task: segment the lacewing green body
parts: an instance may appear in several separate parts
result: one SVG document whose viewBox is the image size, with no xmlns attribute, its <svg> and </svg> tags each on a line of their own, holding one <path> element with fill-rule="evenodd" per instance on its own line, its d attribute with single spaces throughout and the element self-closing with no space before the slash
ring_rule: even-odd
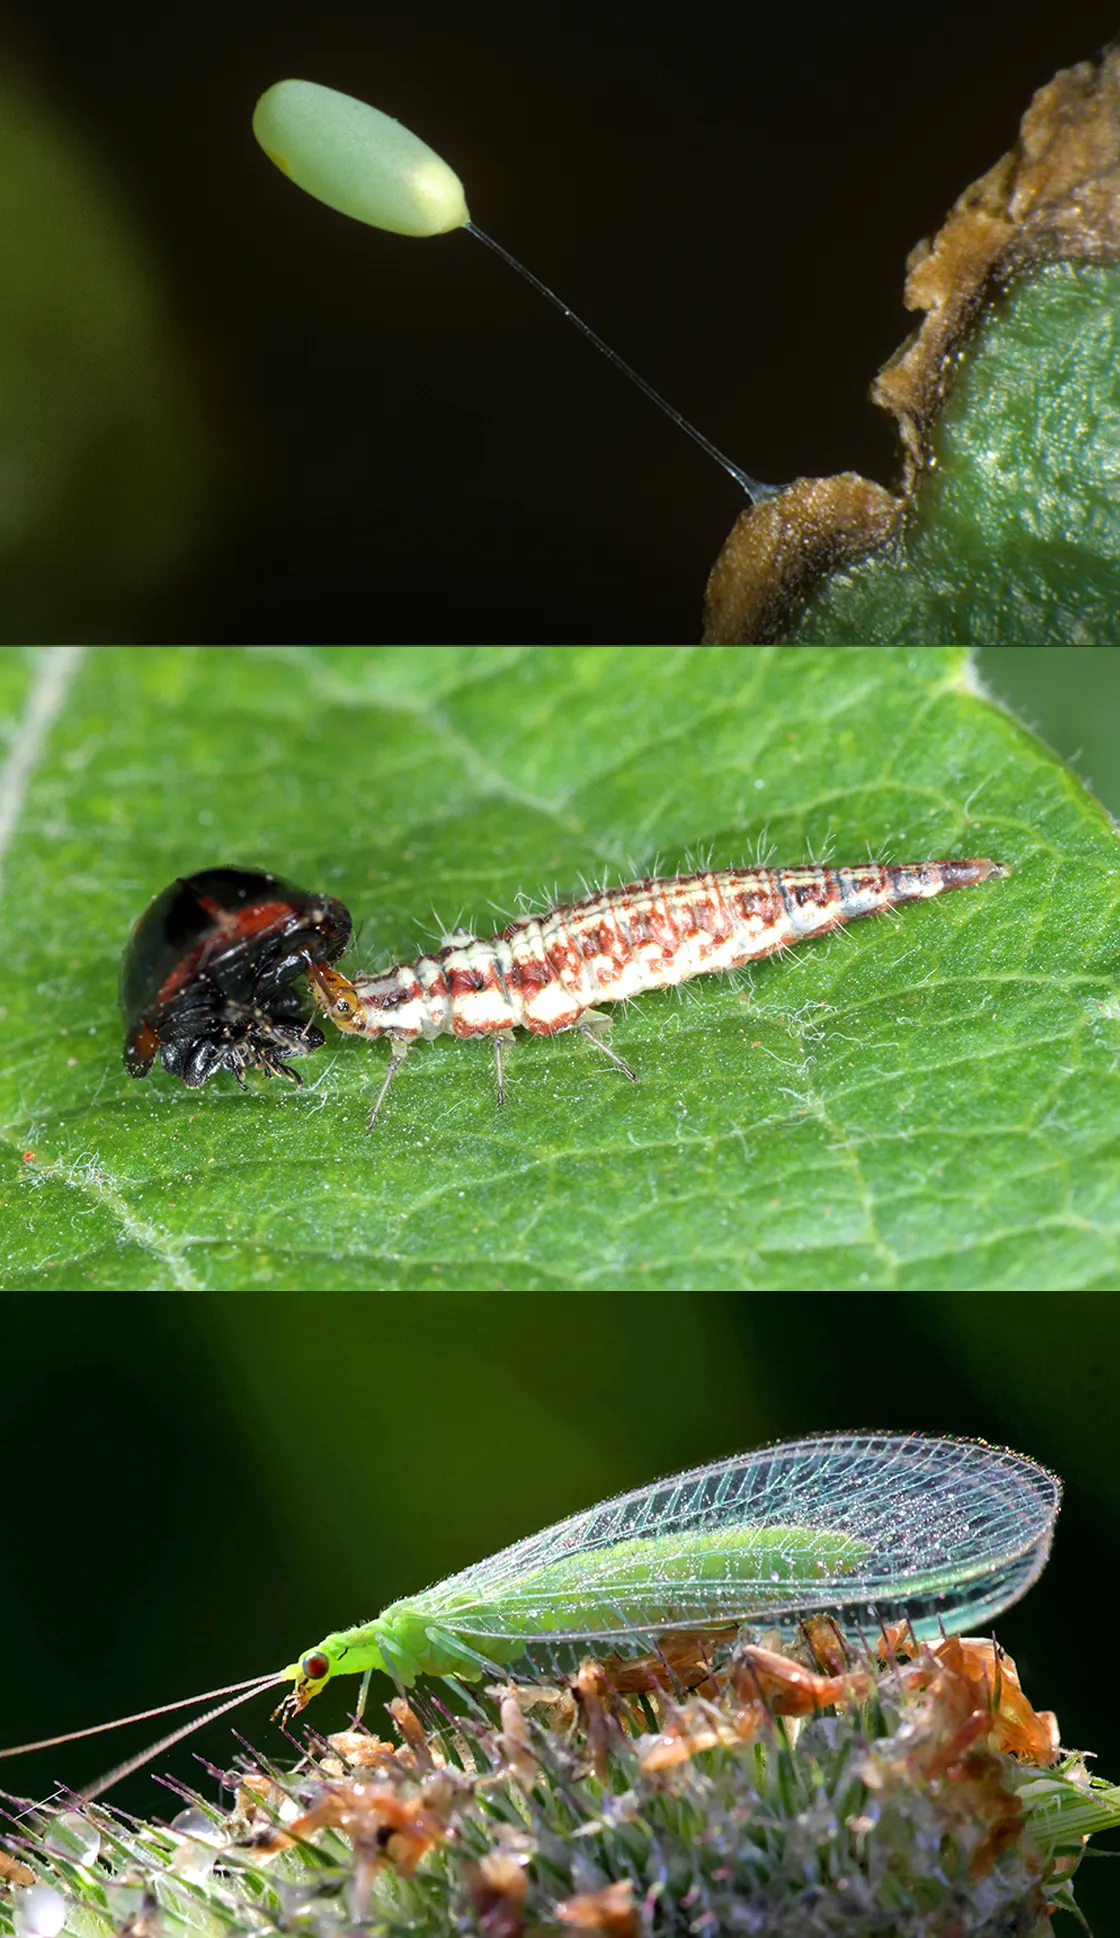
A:
<svg viewBox="0 0 1120 1938">
<path fill-rule="evenodd" d="M 918 1640 L 987 1623 L 1027 1591 L 1047 1561 L 1062 1483 L 1034 1460 L 982 1442 L 912 1434 L 855 1433 L 815 1437 L 735 1456 L 635 1490 L 556 1524 L 418 1595 L 391 1604 L 376 1620 L 329 1635 L 288 1668 L 93 1727 L 1 1750 L 0 1758 L 26 1754 L 222 1696 L 225 1700 L 130 1758 L 81 1792 L 89 1800 L 206 1723 L 286 1680 L 296 1685 L 280 1707 L 288 1718 L 337 1674 L 358 1673 L 366 1677 L 383 1669 L 404 1689 L 422 1674 L 476 1680 L 525 1658 L 587 1644 L 641 1648 L 669 1630 L 722 1634 L 751 1622 L 791 1632 L 806 1615 L 828 1611 L 853 1638 L 873 1638 L 884 1624 L 907 1622 Z"/>
<path fill-rule="evenodd" d="M 550 1645 L 647 1639 L 669 1630 L 711 1630 L 755 1622 L 788 1630 L 811 1612 L 828 1611 L 852 1634 L 876 1634 L 882 1623 L 909 1620 L 918 1639 L 986 1622 L 1025 1593 L 1046 1561 L 1060 1499 L 1060 1482 L 1033 1460 L 980 1442 L 918 1435 L 846 1434 L 801 1440 L 737 1456 L 648 1485 L 557 1524 L 417 1595 L 391 1604 L 375 1621 L 333 1633 L 287 1669 L 299 1707 L 333 1675 L 385 1670 L 404 1688 L 424 1674 L 476 1678 Z"/>
</svg>

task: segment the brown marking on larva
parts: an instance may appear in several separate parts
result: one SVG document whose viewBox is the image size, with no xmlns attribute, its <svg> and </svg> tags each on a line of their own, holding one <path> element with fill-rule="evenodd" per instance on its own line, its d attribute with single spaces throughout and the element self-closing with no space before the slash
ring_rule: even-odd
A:
<svg viewBox="0 0 1120 1938">
<path fill-rule="evenodd" d="M 561 928 L 546 945 L 547 959 L 557 980 L 562 984 L 566 992 L 574 995 L 582 991 L 585 979 L 584 960 L 578 935 Z"/>
<path fill-rule="evenodd" d="M 445 965 L 445 974 L 451 1006 L 451 1029 L 456 1037 L 464 1039 L 493 1033 L 503 1025 L 487 1021 L 473 1020 L 463 1009 L 464 999 L 488 993 L 498 996 L 500 1005 L 508 1002 L 494 958 L 485 959 L 481 955 L 468 965 Z M 500 1007 L 496 1005 L 496 1013 L 500 1013 Z"/>
<path fill-rule="evenodd" d="M 438 957 L 426 956 L 418 959 L 416 966 L 418 981 L 434 1033 L 439 1033 L 451 1026 L 451 996 L 447 975 L 442 962 Z"/>
<path fill-rule="evenodd" d="M 525 999 L 555 980 L 555 973 L 548 959 L 534 952 L 518 955 L 516 950 L 517 936 L 506 930 L 503 938 L 509 940 L 514 949 L 513 967 L 507 979 L 512 990 L 519 992 Z"/>
<path fill-rule="evenodd" d="M 422 995 L 422 986 L 414 965 L 400 965 L 387 973 L 395 979 L 395 990 L 389 988 L 377 997 L 380 1008 L 394 1008 L 401 1002 L 412 1002 Z"/>
<path fill-rule="evenodd" d="M 536 1035 L 551 1035 L 574 1026 L 589 1006 L 568 994 L 558 979 L 537 993 L 528 1004 L 523 1005 L 520 1024 Z"/>
<path fill-rule="evenodd" d="M 658 914 L 658 937 L 666 951 L 687 944 L 703 933 L 698 907 L 688 900 L 681 902 L 667 896 L 662 898 Z"/>
<path fill-rule="evenodd" d="M 723 892 L 723 884 L 716 873 L 708 873 L 708 901 L 712 923 L 717 925 L 721 934 L 730 935 L 734 927 L 734 912 Z"/>
<path fill-rule="evenodd" d="M 759 937 L 769 932 L 777 935 L 786 917 L 785 906 L 779 890 L 771 877 L 771 870 L 757 871 L 753 884 L 749 879 L 737 892 L 735 898 L 740 912 L 738 925 L 743 941 L 743 950 L 740 957 L 741 962 L 751 959 L 757 954 L 771 952 L 759 948 Z M 785 945 L 780 938 L 773 943 L 773 949 Z"/>
<path fill-rule="evenodd" d="M 608 919 L 604 919 L 599 922 L 595 931 L 599 954 L 609 961 L 614 962 L 625 956 L 630 945 L 629 937 L 623 933 L 622 924 L 613 915 Z"/>
<path fill-rule="evenodd" d="M 389 1034 L 402 1041 L 441 1035 L 507 1037 L 515 1026 L 548 1036 L 578 1026 L 590 1009 L 684 982 L 701 973 L 720 973 L 770 955 L 862 916 L 1011 873 L 1009 866 L 979 857 L 885 867 L 872 863 L 844 869 L 824 867 L 709 871 L 665 880 L 645 878 L 512 923 L 497 936 L 449 945 L 436 957 L 349 982 L 334 972 L 338 987 L 353 1000 L 339 1026 L 370 1039 Z M 321 1008 L 330 1014 L 331 974 L 320 970 L 310 978 Z"/>
<path fill-rule="evenodd" d="M 798 909 L 812 906 L 822 909 L 842 905 L 844 898 L 843 892 L 833 880 L 818 878 L 792 882 L 787 891 L 792 902 Z"/>
</svg>

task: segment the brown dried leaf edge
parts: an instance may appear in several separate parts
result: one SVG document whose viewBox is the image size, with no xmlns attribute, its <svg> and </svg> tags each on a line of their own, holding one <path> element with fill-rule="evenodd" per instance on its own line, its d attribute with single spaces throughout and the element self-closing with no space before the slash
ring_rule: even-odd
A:
<svg viewBox="0 0 1120 1938">
<path fill-rule="evenodd" d="M 1032 98 L 1014 146 L 960 196 L 938 234 L 917 244 L 907 260 L 906 308 L 926 312 L 924 322 L 881 370 L 872 387 L 872 399 L 895 416 L 904 448 L 903 488 L 897 497 L 853 473 L 801 480 L 741 513 L 712 570 L 707 589 L 704 640 L 709 643 L 767 643 L 786 635 L 821 578 L 884 545 L 897 533 L 929 461 L 932 430 L 963 349 L 993 298 L 1023 272 L 1050 261 L 1120 262 L 1120 36 L 1097 57 L 1060 72 Z"/>
</svg>

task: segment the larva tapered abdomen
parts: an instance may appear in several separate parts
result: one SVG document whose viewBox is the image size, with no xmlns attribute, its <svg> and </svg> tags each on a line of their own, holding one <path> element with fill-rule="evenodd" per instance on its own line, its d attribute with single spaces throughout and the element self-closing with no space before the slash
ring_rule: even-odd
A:
<svg viewBox="0 0 1120 1938">
<path fill-rule="evenodd" d="M 609 1022 L 595 1007 L 684 982 L 699 974 L 728 971 L 857 918 L 1011 873 L 1008 866 L 982 857 L 887 866 L 728 869 L 626 884 L 512 923 L 492 939 L 455 936 L 440 950 L 377 976 L 346 978 L 323 962 L 308 969 L 315 1000 L 340 1029 L 372 1039 L 388 1035 L 395 1042 L 390 1065 L 370 1121 L 374 1121 L 389 1084 L 412 1042 L 448 1033 L 461 1037 L 492 1036 L 498 1058 L 499 1102 L 502 1096 L 501 1043 L 518 1026 L 542 1036 L 577 1027 L 631 1078 L 633 1074 L 600 1039 Z"/>
</svg>

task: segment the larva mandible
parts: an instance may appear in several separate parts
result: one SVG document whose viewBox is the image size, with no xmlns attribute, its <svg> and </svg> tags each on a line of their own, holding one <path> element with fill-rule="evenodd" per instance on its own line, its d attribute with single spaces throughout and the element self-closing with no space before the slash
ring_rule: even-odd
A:
<svg viewBox="0 0 1120 1938">
<path fill-rule="evenodd" d="M 490 939 L 457 934 L 436 952 L 378 974 L 347 978 L 323 960 L 309 961 L 307 974 L 317 1004 L 341 1030 L 371 1039 L 392 1038 L 391 1060 L 368 1122 L 372 1129 L 393 1078 L 417 1038 L 492 1036 L 497 1064 L 498 1103 L 503 1101 L 502 1045 L 518 1026 L 542 1036 L 576 1028 L 633 1081 L 635 1075 L 602 1038 L 612 1021 L 596 1007 L 707 974 L 728 971 L 854 919 L 1011 873 L 1010 866 L 983 857 L 884 866 L 731 869 L 631 882 L 514 922 Z"/>
</svg>

